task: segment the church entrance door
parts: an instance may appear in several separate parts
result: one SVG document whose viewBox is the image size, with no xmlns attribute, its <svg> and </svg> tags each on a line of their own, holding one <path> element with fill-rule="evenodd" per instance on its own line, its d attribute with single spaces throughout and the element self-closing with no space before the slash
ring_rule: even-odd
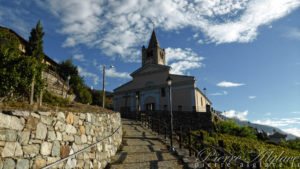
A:
<svg viewBox="0 0 300 169">
<path fill-rule="evenodd" d="M 147 104 L 146 105 L 146 110 L 149 111 L 154 111 L 155 109 L 155 103 L 149 103 Z"/>
</svg>

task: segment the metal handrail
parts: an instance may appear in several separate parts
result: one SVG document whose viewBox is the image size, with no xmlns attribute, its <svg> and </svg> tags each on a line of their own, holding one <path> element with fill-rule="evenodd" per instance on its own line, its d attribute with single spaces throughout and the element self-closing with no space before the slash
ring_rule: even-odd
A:
<svg viewBox="0 0 300 169">
<path fill-rule="evenodd" d="M 99 143 L 108 138 L 113 136 L 121 127 L 121 124 L 111 135 L 107 136 L 99 141 L 81 150 L 77 151 L 77 152 L 72 154 L 67 157 L 64 158 L 52 163 L 47 166 L 41 169 L 47 169 L 56 165 L 73 157 L 87 150 L 88 149 L 89 149 L 95 146 Z"/>
</svg>

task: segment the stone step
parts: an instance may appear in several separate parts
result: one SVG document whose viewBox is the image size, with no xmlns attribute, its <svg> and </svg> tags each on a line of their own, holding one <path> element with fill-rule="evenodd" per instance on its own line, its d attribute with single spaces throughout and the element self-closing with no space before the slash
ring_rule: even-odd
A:
<svg viewBox="0 0 300 169">
<path fill-rule="evenodd" d="M 167 146 L 160 141 L 157 136 L 152 133 L 148 130 L 143 128 L 139 125 L 130 122 L 130 120 L 122 120 L 124 134 L 123 139 L 123 145 L 120 151 L 111 159 L 111 163 L 108 168 L 115 169 L 182 169 L 185 167 L 178 158 L 174 155 L 168 151 Z"/>
<path fill-rule="evenodd" d="M 151 161 L 149 162 L 144 162 L 134 163 L 118 164 L 114 164 L 110 165 L 110 169 L 182 169 L 185 167 L 182 165 L 176 163 L 178 162 L 170 161 L 171 162 L 165 161 Z"/>
</svg>

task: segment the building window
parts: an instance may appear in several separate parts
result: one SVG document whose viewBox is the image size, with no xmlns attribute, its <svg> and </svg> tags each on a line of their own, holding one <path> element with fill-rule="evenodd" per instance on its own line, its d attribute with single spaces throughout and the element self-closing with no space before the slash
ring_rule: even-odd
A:
<svg viewBox="0 0 300 169">
<path fill-rule="evenodd" d="M 201 96 L 201 106 L 203 106 L 203 101 Z"/>
<path fill-rule="evenodd" d="M 178 111 L 182 111 L 182 105 L 179 105 L 178 107 Z"/>
<path fill-rule="evenodd" d="M 167 110 L 168 108 L 168 106 L 166 105 L 164 105 L 163 110 Z"/>
<path fill-rule="evenodd" d="M 151 50 L 147 52 L 147 56 L 148 58 L 153 56 L 153 51 Z"/>
<path fill-rule="evenodd" d="M 165 97 L 166 93 L 165 92 L 165 88 L 161 88 L 161 97 Z"/>
</svg>

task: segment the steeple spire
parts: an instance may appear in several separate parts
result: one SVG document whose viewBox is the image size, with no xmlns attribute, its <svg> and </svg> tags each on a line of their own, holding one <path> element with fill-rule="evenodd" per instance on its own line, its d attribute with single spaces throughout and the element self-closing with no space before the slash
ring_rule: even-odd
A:
<svg viewBox="0 0 300 169">
<path fill-rule="evenodd" d="M 153 64 L 166 65 L 165 54 L 165 50 L 160 48 L 159 43 L 156 36 L 154 28 L 150 39 L 148 48 L 142 47 L 142 66 L 148 65 L 149 64 Z"/>
<path fill-rule="evenodd" d="M 154 29 L 153 30 L 151 37 L 151 40 L 150 38 L 148 49 L 154 48 L 155 47 L 159 47 L 159 43 L 156 36 Z"/>
</svg>

